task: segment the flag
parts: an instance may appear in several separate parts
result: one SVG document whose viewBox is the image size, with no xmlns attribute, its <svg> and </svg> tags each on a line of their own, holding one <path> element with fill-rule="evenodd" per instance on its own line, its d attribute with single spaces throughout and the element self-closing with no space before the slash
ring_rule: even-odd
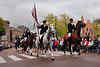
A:
<svg viewBox="0 0 100 67">
<path fill-rule="evenodd" d="M 32 10 L 32 15 L 35 20 L 34 25 L 34 29 L 35 27 L 35 26 L 36 21 L 39 26 L 40 26 L 39 22 L 37 20 L 36 9 L 35 5 L 34 3 L 34 8 Z"/>
<path fill-rule="evenodd" d="M 83 15 L 82 13 L 81 20 L 84 21 Z"/>
</svg>

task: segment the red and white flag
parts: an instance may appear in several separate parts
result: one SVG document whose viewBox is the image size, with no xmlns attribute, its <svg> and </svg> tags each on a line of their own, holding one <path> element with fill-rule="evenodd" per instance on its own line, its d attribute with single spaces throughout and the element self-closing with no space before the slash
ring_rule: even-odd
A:
<svg viewBox="0 0 100 67">
<path fill-rule="evenodd" d="M 32 15 L 35 20 L 34 25 L 34 29 L 35 27 L 35 26 L 36 21 L 39 26 L 40 26 L 39 22 L 37 20 L 36 9 L 35 5 L 34 3 L 34 8 L 32 10 Z"/>
</svg>

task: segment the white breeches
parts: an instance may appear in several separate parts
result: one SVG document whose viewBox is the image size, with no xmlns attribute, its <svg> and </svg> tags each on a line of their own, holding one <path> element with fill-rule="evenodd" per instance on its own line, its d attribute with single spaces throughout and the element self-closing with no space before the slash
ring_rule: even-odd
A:
<svg viewBox="0 0 100 67">
<path fill-rule="evenodd" d="M 41 34 L 40 36 L 40 40 L 42 38 L 43 34 Z"/>
<path fill-rule="evenodd" d="M 25 42 L 27 39 L 27 37 L 25 37 Z"/>
<path fill-rule="evenodd" d="M 71 33 L 68 33 L 69 36 L 67 37 L 71 37 Z"/>
</svg>

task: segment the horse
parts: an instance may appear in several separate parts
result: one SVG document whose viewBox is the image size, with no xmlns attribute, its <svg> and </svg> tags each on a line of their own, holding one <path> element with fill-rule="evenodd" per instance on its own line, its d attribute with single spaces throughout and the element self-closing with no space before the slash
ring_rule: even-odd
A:
<svg viewBox="0 0 100 67">
<path fill-rule="evenodd" d="M 33 41 L 35 38 L 35 34 L 32 34 L 27 38 L 26 43 L 24 39 L 22 42 L 22 48 L 24 49 L 25 53 L 28 53 L 29 49 L 30 49 L 30 54 L 32 57 L 32 53 Z M 26 52 L 26 51 L 27 51 L 27 52 Z"/>
<path fill-rule="evenodd" d="M 65 47 L 68 46 L 68 42 L 70 41 L 69 45 L 69 49 L 71 56 L 73 56 L 72 53 L 71 48 L 71 44 L 75 44 L 75 58 L 77 58 L 77 51 L 76 53 L 78 47 L 79 53 L 78 55 L 81 55 L 81 49 L 80 51 L 81 44 L 80 46 L 81 37 L 80 36 L 81 28 L 86 26 L 85 22 L 84 24 L 83 21 L 78 21 L 77 26 L 76 24 L 76 29 L 72 34 L 71 40 L 68 39 L 68 34 L 65 34 L 64 37 L 63 47 L 64 51 L 64 56 L 65 54 Z"/>
<path fill-rule="evenodd" d="M 45 53 L 44 58 L 47 59 L 46 52 L 47 47 L 50 54 L 50 50 L 51 49 L 51 52 L 52 60 L 54 60 L 53 52 L 52 45 L 52 32 L 54 32 L 53 25 L 51 24 L 49 24 L 49 26 L 45 34 L 44 33 L 42 48 L 41 46 L 42 52 L 42 56 L 43 54 L 43 48 L 45 51 L 44 55 Z M 38 42 L 39 38 L 38 36 L 35 43 L 36 44 L 37 50 L 37 58 L 39 55 L 39 47 L 40 49 L 39 45 L 40 47 L 40 43 L 39 40 Z M 49 50 L 49 46 L 50 48 Z"/>
</svg>

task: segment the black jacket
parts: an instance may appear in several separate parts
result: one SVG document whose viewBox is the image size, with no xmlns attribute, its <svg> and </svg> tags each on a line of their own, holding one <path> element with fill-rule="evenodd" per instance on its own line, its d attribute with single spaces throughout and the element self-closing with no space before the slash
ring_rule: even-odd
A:
<svg viewBox="0 0 100 67">
<path fill-rule="evenodd" d="M 43 34 L 45 31 L 46 33 L 46 31 L 48 28 L 47 24 L 44 28 L 44 25 L 42 25 L 37 28 L 41 29 L 40 34 Z"/>
<path fill-rule="evenodd" d="M 19 37 L 15 37 L 16 41 L 18 39 L 19 41 Z"/>
<path fill-rule="evenodd" d="M 26 36 L 27 38 L 29 34 L 30 37 L 30 31 L 26 31 L 25 35 L 26 33 Z"/>
<path fill-rule="evenodd" d="M 26 34 L 23 34 L 22 36 L 23 38 L 26 37 Z"/>
<path fill-rule="evenodd" d="M 72 33 L 72 29 L 76 30 L 75 29 L 74 23 L 73 26 L 70 22 L 68 25 L 68 33 Z"/>
</svg>

